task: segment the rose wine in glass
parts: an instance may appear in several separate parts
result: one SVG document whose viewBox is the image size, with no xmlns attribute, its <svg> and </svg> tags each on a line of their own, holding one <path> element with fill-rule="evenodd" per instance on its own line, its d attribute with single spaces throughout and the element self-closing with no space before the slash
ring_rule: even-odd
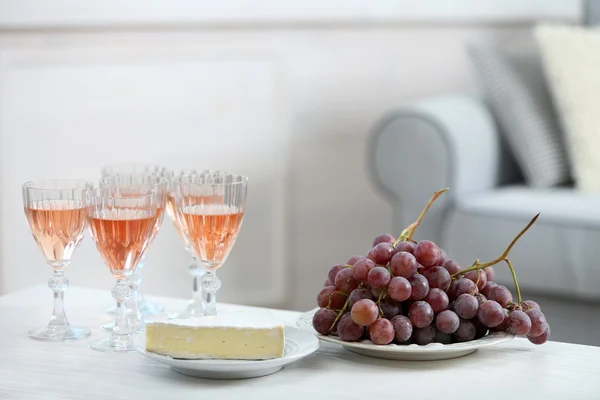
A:
<svg viewBox="0 0 600 400">
<path fill-rule="evenodd" d="M 149 242 L 150 245 L 156 237 L 161 227 L 166 206 L 169 184 L 167 178 L 149 174 L 122 174 L 120 175 L 105 177 L 101 180 L 100 187 L 115 187 L 122 196 L 136 196 L 142 191 L 155 190 L 157 193 L 157 203 L 155 224 Z M 129 279 L 129 284 L 132 291 L 132 297 L 127 303 L 127 312 L 129 325 L 132 331 L 137 332 L 143 331 L 145 327 L 140 301 L 139 292 L 139 288 L 142 278 L 139 270 L 144 258 L 141 259 L 136 270 Z M 113 330 L 115 321 L 102 325 L 104 329 Z"/>
<path fill-rule="evenodd" d="M 226 260 L 236 240 L 243 220 L 247 191 L 248 177 L 227 172 L 206 170 L 186 175 L 181 175 L 175 182 L 176 204 L 182 229 L 197 258 L 206 271 L 201 281 L 202 288 L 205 296 L 205 315 L 216 315 L 216 293 L 221 285 L 216 273 Z"/>
<path fill-rule="evenodd" d="M 69 282 L 64 273 L 73 254 L 79 245 L 84 235 L 86 224 L 86 197 L 93 184 L 85 181 L 59 179 L 32 181 L 24 183 L 22 189 L 25 214 L 33 237 L 48 263 L 53 269 L 53 276 L 47 283 L 54 293 L 54 304 L 53 313 L 49 324 L 45 327 L 32 330 L 28 332 L 29 338 L 51 341 L 63 341 L 81 339 L 90 335 L 90 331 L 85 328 L 74 327 L 68 322 L 64 309 L 63 296 L 65 290 L 69 287 Z"/>
<path fill-rule="evenodd" d="M 157 177 L 163 177 L 170 183 L 173 174 L 166 168 L 159 165 L 140 163 L 120 163 L 106 166 L 101 170 L 102 179 L 119 177 L 146 176 L 151 175 Z M 149 316 L 159 314 L 164 311 L 164 307 L 159 304 L 146 301 L 139 287 L 142 281 L 142 269 L 144 265 L 144 258 L 138 264 L 135 274 L 130 278 L 132 285 L 137 286 L 128 305 L 130 308 L 134 307 L 140 310 L 141 316 Z M 105 310 L 110 313 L 116 313 L 116 307 L 112 306 Z M 162 223 L 162 215 L 157 220 L 157 232 Z M 160 214 L 164 213 L 164 208 L 158 210 Z M 110 324 L 106 324 L 104 327 L 111 329 Z"/>
<path fill-rule="evenodd" d="M 109 186 L 92 190 L 89 196 L 87 213 L 91 235 L 101 256 L 104 260 L 110 272 L 117 281 L 112 294 L 117 303 L 117 317 L 111 336 L 91 343 L 90 347 L 96 350 L 121 352 L 133 350 L 133 341 L 127 318 L 126 303 L 131 298 L 132 292 L 128 280 L 134 272 L 145 252 L 151 239 L 156 224 L 158 200 L 157 192 L 153 189 L 138 189 L 136 193 L 125 193 L 113 186 Z"/>
</svg>

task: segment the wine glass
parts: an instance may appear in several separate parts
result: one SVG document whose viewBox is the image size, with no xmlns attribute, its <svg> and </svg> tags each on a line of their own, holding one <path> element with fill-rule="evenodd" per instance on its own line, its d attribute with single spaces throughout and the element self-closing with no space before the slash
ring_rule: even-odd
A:
<svg viewBox="0 0 600 400">
<path fill-rule="evenodd" d="M 154 164 L 138 163 L 119 163 L 106 166 L 102 168 L 101 173 L 102 178 L 124 175 L 128 176 L 135 175 L 152 175 L 164 177 L 170 181 L 173 173 L 163 166 Z M 160 304 L 151 302 L 145 300 L 141 290 L 138 286 L 138 290 L 133 293 L 135 303 L 139 304 L 138 308 L 143 316 L 149 316 L 159 314 L 164 311 L 164 307 Z M 139 262 L 135 275 L 131 278 L 138 281 L 141 286 L 141 271 L 144 265 L 144 258 Z M 105 310 L 109 313 L 116 313 L 116 306 L 110 306 Z"/>
<path fill-rule="evenodd" d="M 144 190 L 154 189 L 157 193 L 157 208 L 156 223 L 149 241 L 149 246 L 156 237 L 162 224 L 168 194 L 169 182 L 165 177 L 149 174 L 122 174 L 113 176 L 107 176 L 103 178 L 100 183 L 100 187 L 116 187 L 120 188 L 121 193 L 127 193 L 134 196 L 138 187 Z M 143 331 L 145 326 L 141 309 L 139 290 L 139 286 L 142 280 L 140 268 L 142 264 L 145 253 L 141 260 L 129 279 L 129 285 L 132 290 L 132 297 L 127 303 L 127 308 L 128 322 L 132 331 L 137 332 Z M 111 322 L 101 326 L 105 329 L 112 330 L 116 321 Z"/>
<path fill-rule="evenodd" d="M 223 171 L 206 170 L 191 174 L 179 176 L 175 181 L 175 197 L 178 215 L 185 235 L 200 262 L 206 271 L 201 283 L 205 298 L 205 315 L 212 316 L 216 315 L 216 293 L 222 284 L 216 274 L 226 260 L 237 238 L 243 219 L 247 191 L 248 177 Z"/>
<path fill-rule="evenodd" d="M 127 281 L 132 275 L 148 246 L 156 225 L 158 201 L 158 195 L 156 191 L 143 186 L 135 188 L 131 186 L 122 187 L 118 186 L 108 186 L 94 189 L 88 194 L 88 201 L 87 214 L 91 235 L 99 252 L 111 273 L 117 280 L 116 284 L 111 293 L 117 304 L 117 318 L 112 334 L 108 337 L 90 343 L 90 347 L 96 350 L 121 352 L 133 350 L 133 341 L 127 318 L 126 303 L 131 297 L 132 291 Z"/>
<path fill-rule="evenodd" d="M 86 224 L 86 211 L 87 193 L 92 187 L 91 183 L 79 180 L 59 179 L 49 179 L 23 183 L 22 190 L 24 209 L 31 232 L 46 261 L 53 268 L 53 275 L 47 283 L 54 293 L 54 306 L 51 319 L 46 327 L 31 330 L 27 333 L 30 338 L 49 341 L 65 341 L 85 338 L 91 334 L 89 329 L 71 326 L 65 314 L 63 299 L 64 291 L 69 287 L 69 281 L 64 275 L 65 268 L 69 265 L 72 255 L 79 245 L 84 235 Z"/>
</svg>

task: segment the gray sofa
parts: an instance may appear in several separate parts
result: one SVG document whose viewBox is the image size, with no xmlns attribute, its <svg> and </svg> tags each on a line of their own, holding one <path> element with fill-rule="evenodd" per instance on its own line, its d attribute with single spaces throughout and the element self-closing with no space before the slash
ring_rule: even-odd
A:
<svg viewBox="0 0 600 400">
<path fill-rule="evenodd" d="M 552 327 L 552 340 L 595 345 L 600 345 L 600 196 L 582 195 L 570 187 L 535 189 L 526 186 L 510 153 L 504 145 L 496 124 L 485 102 L 476 96 L 462 95 L 447 95 L 427 99 L 387 114 L 376 125 L 371 142 L 370 167 L 377 187 L 393 205 L 393 233 L 398 233 L 417 216 L 433 191 L 446 186 L 451 189 L 432 207 L 415 238 L 434 240 L 454 259 L 465 266 L 477 259 L 490 260 L 498 256 L 513 238 L 537 212 L 541 212 L 541 216 L 532 228 L 518 243 L 510 254 L 524 296 L 540 303 Z M 514 290 L 514 286 L 505 265 L 497 265 L 498 280 Z"/>
</svg>

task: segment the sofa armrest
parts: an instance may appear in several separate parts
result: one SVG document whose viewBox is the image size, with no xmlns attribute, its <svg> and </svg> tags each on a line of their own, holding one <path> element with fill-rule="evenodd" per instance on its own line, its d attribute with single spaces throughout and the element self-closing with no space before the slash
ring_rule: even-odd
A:
<svg viewBox="0 0 600 400">
<path fill-rule="evenodd" d="M 370 168 L 376 185 L 394 205 L 394 229 L 399 231 L 416 218 L 433 192 L 444 187 L 449 187 L 450 191 L 439 199 L 435 207 L 431 209 L 417 234 L 418 237 L 440 240 L 445 211 L 454 199 L 467 193 L 487 190 L 498 185 L 506 174 L 514 173 L 514 168 L 510 168 L 511 163 L 503 152 L 496 126 L 490 111 L 480 99 L 465 95 L 448 95 L 430 98 L 410 106 L 389 113 L 376 125 L 371 142 L 370 157 Z"/>
</svg>

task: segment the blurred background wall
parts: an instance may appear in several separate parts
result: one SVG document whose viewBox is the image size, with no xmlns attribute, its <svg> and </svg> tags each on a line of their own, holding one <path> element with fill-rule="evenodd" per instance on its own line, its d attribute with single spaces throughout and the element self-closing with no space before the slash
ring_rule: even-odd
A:
<svg viewBox="0 0 600 400">
<path fill-rule="evenodd" d="M 20 184 L 26 180 L 57 176 L 80 177 L 97 181 L 102 165 L 126 161 L 155 162 L 176 169 L 187 167 L 232 169 L 250 175 L 249 203 L 243 229 L 228 262 L 220 273 L 223 283 L 219 300 L 301 309 L 310 308 L 330 266 L 367 251 L 374 236 L 391 229 L 391 208 L 374 189 L 364 163 L 370 128 L 382 114 L 417 97 L 451 91 L 475 90 L 477 82 L 464 50 L 467 42 L 488 39 L 524 44 L 531 41 L 529 29 L 537 20 L 580 21 L 582 4 L 576 0 L 336 1 L 158 1 L 133 2 L 89 0 L 34 1 L 4 0 L 0 2 L 0 219 L 0 294 L 44 282 L 51 275 L 32 239 L 22 211 Z M 160 235 L 147 254 L 144 292 L 188 298 L 192 282 L 185 268 L 189 259 L 167 219 Z M 71 284 L 109 289 L 113 283 L 88 235 L 76 253 L 68 273 Z M 408 168 L 400 173 L 419 173 Z"/>
</svg>

